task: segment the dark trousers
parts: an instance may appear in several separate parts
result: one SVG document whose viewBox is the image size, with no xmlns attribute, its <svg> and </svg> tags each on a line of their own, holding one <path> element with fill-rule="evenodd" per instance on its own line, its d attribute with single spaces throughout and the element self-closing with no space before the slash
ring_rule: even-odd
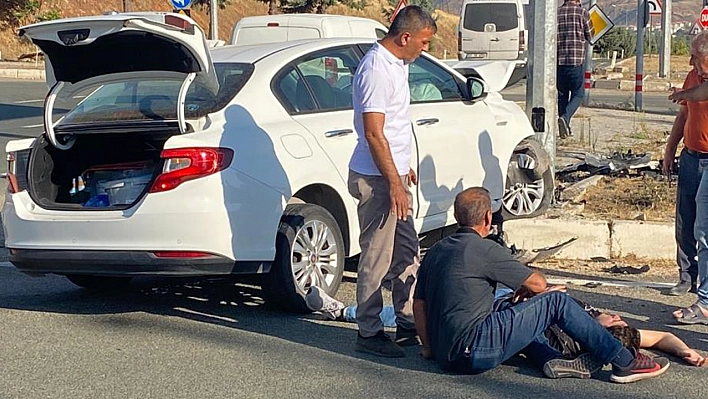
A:
<svg viewBox="0 0 708 399">
<path fill-rule="evenodd" d="M 490 370 L 523 350 L 526 354 L 534 357 L 541 363 L 561 356 L 560 352 L 549 346 L 544 333 L 551 325 L 556 324 L 591 353 L 595 360 L 604 364 L 610 363 L 624 348 L 609 332 L 592 318 L 581 306 L 565 293 L 553 292 L 533 297 L 527 301 L 490 314 L 478 327 L 474 340 L 465 355 L 469 357 L 469 370 L 464 370 L 475 374 Z"/>
<path fill-rule="evenodd" d="M 573 66 L 561 65 L 557 67 L 557 79 L 556 83 L 558 94 L 558 115 L 563 118 L 569 124 L 572 117 L 580 106 L 583 100 L 584 92 L 584 66 Z"/>
<path fill-rule="evenodd" d="M 703 172 L 699 165 L 698 157 L 682 150 L 679 160 L 679 173 L 677 190 L 676 207 L 675 234 L 677 246 L 677 260 L 680 282 L 690 282 L 695 285 L 698 277 L 697 250 L 697 242 L 694 235 L 694 226 L 696 218 L 696 197 Z"/>
</svg>

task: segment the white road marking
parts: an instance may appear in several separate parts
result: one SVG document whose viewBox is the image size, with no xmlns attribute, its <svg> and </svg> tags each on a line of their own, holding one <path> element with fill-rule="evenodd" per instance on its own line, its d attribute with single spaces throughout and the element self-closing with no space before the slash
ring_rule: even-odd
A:
<svg viewBox="0 0 708 399">
<path fill-rule="evenodd" d="M 15 104 L 36 103 L 34 102 L 43 102 L 46 100 L 42 99 L 37 99 L 35 100 L 26 100 L 16 101 Z"/>
<path fill-rule="evenodd" d="M 547 278 L 548 282 L 552 284 L 567 284 L 578 285 L 597 284 L 598 286 L 613 287 L 620 287 L 633 288 L 637 287 L 654 288 L 669 288 L 674 286 L 674 283 L 645 282 L 639 281 L 623 281 L 619 280 L 609 281 L 593 280 L 570 278 Z"/>
</svg>

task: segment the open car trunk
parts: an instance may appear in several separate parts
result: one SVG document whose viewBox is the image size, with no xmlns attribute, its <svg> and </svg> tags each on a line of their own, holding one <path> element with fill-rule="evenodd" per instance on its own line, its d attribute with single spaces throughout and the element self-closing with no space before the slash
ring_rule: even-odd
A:
<svg viewBox="0 0 708 399">
<path fill-rule="evenodd" d="M 28 191 L 34 202 L 45 209 L 58 210 L 115 210 L 126 209 L 137 202 L 147 193 L 156 177 L 160 174 L 163 164 L 160 155 L 166 141 L 171 135 L 179 134 L 179 130 L 175 124 L 174 128 L 165 127 L 162 131 L 135 132 L 130 134 L 112 133 L 77 135 L 71 148 L 66 150 L 55 148 L 44 135 L 38 138 L 30 154 L 27 171 Z"/>
</svg>

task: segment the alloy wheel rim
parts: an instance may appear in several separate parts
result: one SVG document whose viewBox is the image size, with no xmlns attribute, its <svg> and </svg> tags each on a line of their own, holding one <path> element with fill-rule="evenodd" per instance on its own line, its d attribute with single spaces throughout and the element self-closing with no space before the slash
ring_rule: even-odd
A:
<svg viewBox="0 0 708 399">
<path fill-rule="evenodd" d="M 503 203 L 506 210 L 510 213 L 516 216 L 524 216 L 529 215 L 538 210 L 542 203 L 545 189 L 543 178 L 530 182 L 522 182 L 512 183 L 503 196 Z"/>
<path fill-rule="evenodd" d="M 305 223 L 303 227 L 299 229 L 293 242 L 291 253 L 291 259 L 292 271 L 298 291 L 304 295 L 311 286 L 317 286 L 326 290 L 334 283 L 339 270 L 339 262 L 338 247 L 333 232 L 326 224 L 318 220 L 313 220 Z"/>
</svg>

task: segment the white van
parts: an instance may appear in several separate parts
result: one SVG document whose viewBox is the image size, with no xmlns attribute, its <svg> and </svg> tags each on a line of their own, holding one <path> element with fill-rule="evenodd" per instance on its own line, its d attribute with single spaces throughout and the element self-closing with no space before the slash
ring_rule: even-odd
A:
<svg viewBox="0 0 708 399">
<path fill-rule="evenodd" d="M 322 14 L 281 14 L 275 15 L 245 17 L 240 19 L 233 29 L 230 44 L 246 45 L 290 41 L 304 39 L 345 37 L 382 38 L 389 31 L 384 25 L 377 21 L 365 18 L 349 16 Z"/>
<path fill-rule="evenodd" d="M 464 0 L 461 12 L 458 28 L 458 60 L 526 60 L 527 35 L 524 5 L 528 5 L 529 0 Z"/>
</svg>

